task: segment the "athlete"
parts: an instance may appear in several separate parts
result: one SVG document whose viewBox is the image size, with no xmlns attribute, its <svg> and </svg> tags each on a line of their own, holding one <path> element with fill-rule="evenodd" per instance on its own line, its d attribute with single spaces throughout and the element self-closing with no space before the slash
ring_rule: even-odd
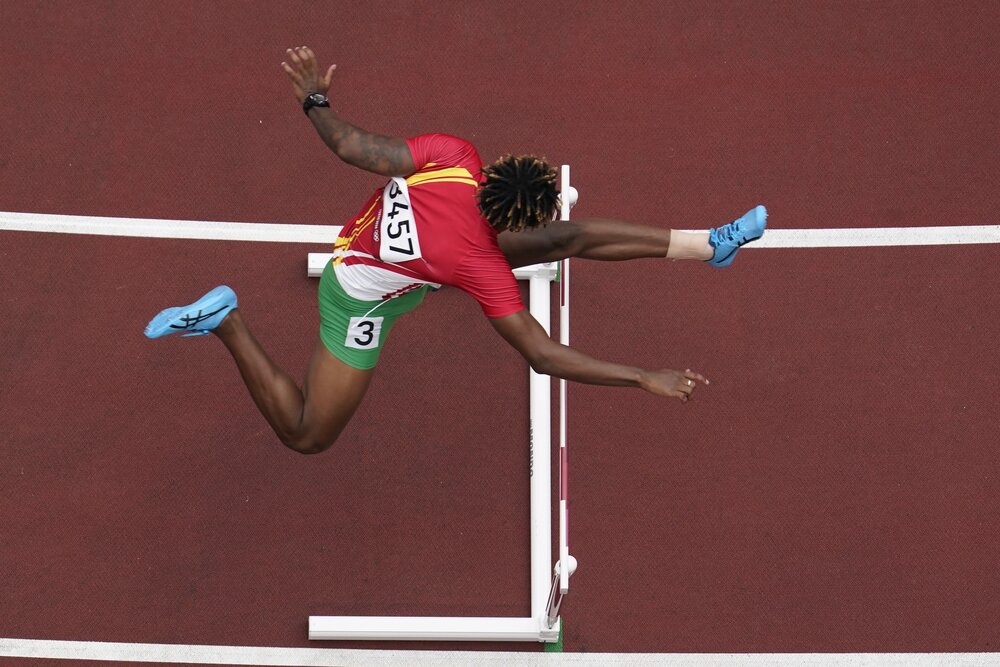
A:
<svg viewBox="0 0 1000 667">
<path fill-rule="evenodd" d="M 730 224 L 701 233 L 684 233 L 599 218 L 551 224 L 560 206 L 556 170 L 535 156 L 506 156 L 484 167 L 473 145 L 450 135 L 430 134 L 407 139 L 375 135 L 345 121 L 330 109 L 327 97 L 335 66 L 321 74 L 311 48 L 287 49 L 288 60 L 282 64 L 298 100 L 323 141 L 346 163 L 391 178 L 344 228 L 335 243 L 333 260 L 326 266 L 319 287 L 320 335 L 302 388 L 269 358 L 244 321 L 233 289 L 220 285 L 191 305 L 164 309 L 144 330 L 150 339 L 184 331 L 185 335 L 215 334 L 230 351 L 256 404 L 284 445 L 305 455 L 323 452 L 337 439 L 366 393 L 380 352 L 396 319 L 419 305 L 429 289 L 451 284 L 474 297 L 496 331 L 527 360 L 536 372 L 583 383 L 634 387 L 687 402 L 698 385 L 710 382 L 693 370 L 647 370 L 601 361 L 553 341 L 524 306 L 511 268 L 573 257 L 600 260 L 622 260 L 644 257 L 702 260 L 719 267 L 729 266 L 741 246 L 763 235 L 767 212 L 760 205 Z"/>
</svg>

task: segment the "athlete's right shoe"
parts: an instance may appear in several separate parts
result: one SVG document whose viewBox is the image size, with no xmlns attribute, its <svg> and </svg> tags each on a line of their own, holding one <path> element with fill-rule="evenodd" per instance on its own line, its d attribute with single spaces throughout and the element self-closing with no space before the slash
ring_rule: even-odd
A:
<svg viewBox="0 0 1000 667">
<path fill-rule="evenodd" d="M 767 212 L 764 206 L 759 205 L 749 211 L 740 218 L 726 225 L 710 230 L 709 244 L 714 250 L 714 256 L 706 262 L 721 269 L 732 263 L 740 247 L 761 237 L 765 232 Z"/>
<path fill-rule="evenodd" d="M 234 291 L 227 286 L 223 285 L 213 289 L 195 302 L 187 306 L 167 308 L 155 316 L 145 328 L 145 335 L 149 338 L 153 339 L 176 333 L 185 332 L 184 336 L 206 335 L 218 327 L 229 313 L 237 307 L 237 297 Z"/>
</svg>

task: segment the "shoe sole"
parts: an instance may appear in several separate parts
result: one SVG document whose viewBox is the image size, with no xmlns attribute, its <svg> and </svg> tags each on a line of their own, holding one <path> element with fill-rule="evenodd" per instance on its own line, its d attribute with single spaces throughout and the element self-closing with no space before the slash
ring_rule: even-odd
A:
<svg viewBox="0 0 1000 667">
<path fill-rule="evenodd" d="M 145 329 L 145 335 L 149 338 L 154 339 L 175 333 L 209 331 L 218 326 L 222 320 L 214 326 L 210 328 L 186 325 L 181 325 L 181 318 L 192 311 L 210 311 L 207 316 L 203 314 L 199 323 L 212 318 L 223 310 L 236 308 L 237 302 L 235 292 L 227 286 L 223 285 L 213 289 L 191 304 L 183 307 L 174 307 L 163 310 L 152 319 Z"/>
</svg>

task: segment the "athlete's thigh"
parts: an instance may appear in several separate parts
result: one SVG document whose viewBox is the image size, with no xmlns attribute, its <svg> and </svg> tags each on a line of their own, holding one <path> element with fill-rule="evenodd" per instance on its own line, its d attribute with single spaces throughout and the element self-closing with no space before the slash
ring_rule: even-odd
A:
<svg viewBox="0 0 1000 667">
<path fill-rule="evenodd" d="M 374 373 L 374 369 L 357 369 L 336 358 L 319 339 L 313 353 L 303 389 L 305 403 L 302 424 L 302 436 L 320 447 L 329 446 L 337 437 L 349 421 L 364 397 Z"/>
<path fill-rule="evenodd" d="M 554 222 L 543 227 L 516 232 L 503 232 L 498 237 L 498 242 L 512 268 L 546 262 L 556 261 L 573 256 L 578 250 L 578 241 L 581 229 L 577 223 L 569 222 Z"/>
</svg>

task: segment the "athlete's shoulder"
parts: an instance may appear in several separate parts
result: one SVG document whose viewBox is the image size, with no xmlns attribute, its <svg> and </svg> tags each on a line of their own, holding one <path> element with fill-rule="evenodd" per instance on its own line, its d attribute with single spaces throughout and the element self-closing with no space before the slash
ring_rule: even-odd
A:
<svg viewBox="0 0 1000 667">
<path fill-rule="evenodd" d="M 458 167 L 463 167 L 475 174 L 482 166 L 482 162 L 474 145 L 470 142 L 457 136 L 441 133 L 431 133 L 411 137 L 406 140 L 411 152 L 416 170 L 419 171 L 429 166 Z"/>
</svg>

